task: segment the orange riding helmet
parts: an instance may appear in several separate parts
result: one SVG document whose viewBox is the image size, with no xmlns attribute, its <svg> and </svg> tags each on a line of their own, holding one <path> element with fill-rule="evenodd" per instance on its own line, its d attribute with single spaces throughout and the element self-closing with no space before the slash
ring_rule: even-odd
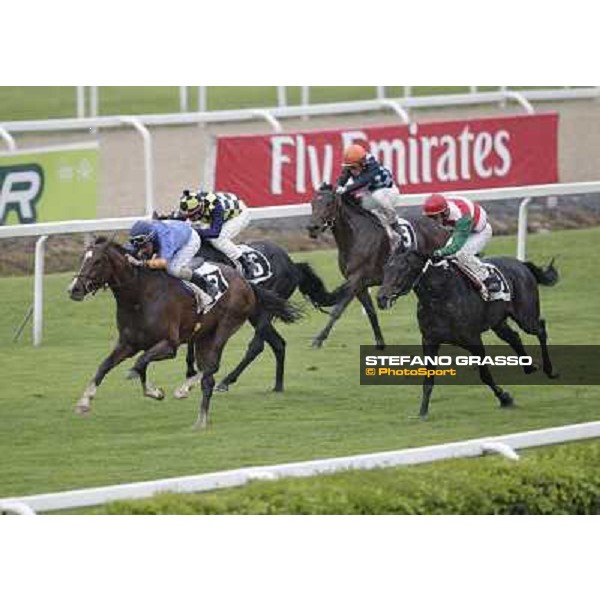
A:
<svg viewBox="0 0 600 600">
<path fill-rule="evenodd" d="M 348 147 L 344 152 L 344 158 L 343 167 L 358 167 L 362 166 L 367 155 L 367 150 L 363 147 L 357 144 L 353 144 Z"/>
</svg>

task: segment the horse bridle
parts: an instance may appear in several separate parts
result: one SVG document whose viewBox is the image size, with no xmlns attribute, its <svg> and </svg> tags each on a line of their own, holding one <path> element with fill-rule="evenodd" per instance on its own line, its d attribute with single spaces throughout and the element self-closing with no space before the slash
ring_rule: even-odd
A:
<svg viewBox="0 0 600 600">
<path fill-rule="evenodd" d="M 94 296 L 101 290 L 105 290 L 109 287 L 109 283 L 107 282 L 101 284 L 96 281 L 91 276 L 82 274 L 80 268 L 80 272 L 76 275 L 75 280 L 77 281 L 81 280 L 86 294 L 90 294 Z M 107 248 L 103 249 L 101 256 L 101 260 L 107 260 L 106 250 L 109 246 L 107 244 Z M 112 286 L 116 289 L 117 288 L 122 287 L 122 284 L 116 283 Z M 93 253 L 93 248 L 89 250 Z"/>
</svg>

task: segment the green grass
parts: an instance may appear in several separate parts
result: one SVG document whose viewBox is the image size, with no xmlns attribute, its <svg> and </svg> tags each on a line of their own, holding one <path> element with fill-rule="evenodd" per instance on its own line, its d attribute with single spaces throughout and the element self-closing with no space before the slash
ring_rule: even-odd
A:
<svg viewBox="0 0 600 600">
<path fill-rule="evenodd" d="M 53 86 L 39 87 L 1 86 L 0 91 L 0 121 L 27 120 L 76 117 L 76 86 L 64 87 Z M 99 87 L 99 109 L 101 115 L 171 113 L 179 112 L 179 89 L 173 86 L 135 87 L 106 87 Z M 211 86 L 208 91 L 208 106 L 209 110 L 274 106 L 278 103 L 276 87 L 238 86 Z M 372 99 L 376 97 L 376 87 L 360 87 L 338 86 L 323 87 L 315 86 L 310 89 L 311 103 L 316 103 Z M 428 95 L 444 93 L 462 93 L 470 91 L 468 87 L 425 86 L 412 88 L 412 95 Z M 287 90 L 288 104 L 300 104 L 300 86 L 289 86 Z M 198 104 L 196 87 L 189 87 L 189 110 L 196 110 Z M 404 87 L 387 87 L 387 97 L 399 97 L 404 95 Z M 481 92 L 499 89 L 492 87 L 480 87 Z M 556 88 L 562 86 L 546 86 Z"/>
<path fill-rule="evenodd" d="M 0 497 L 37 493 L 201 473 L 234 468 L 398 449 L 600 419 L 600 404 L 595 387 L 511 387 L 520 408 L 514 411 L 500 411 L 492 394 L 482 386 L 437 388 L 433 396 L 431 418 L 426 422 L 410 419 L 418 411 L 420 388 L 360 387 L 358 369 L 359 345 L 373 340 L 368 325 L 357 304 L 352 305 L 321 352 L 309 348 L 311 338 L 325 324 L 326 316 L 311 310 L 303 323 L 280 327 L 288 342 L 287 391 L 282 395 L 266 393 L 273 381 L 273 357 L 267 352 L 228 394 L 214 396 L 211 428 L 203 434 L 190 431 L 196 412 L 196 398 L 182 401 L 169 397 L 163 404 L 142 397 L 137 383 L 124 380 L 128 362 L 110 374 L 99 391 L 91 417 L 81 419 L 72 409 L 101 360 L 110 350 L 116 337 L 113 300 L 109 294 L 101 294 L 80 305 L 67 299 L 65 291 L 70 278 L 66 273 L 46 277 L 45 339 L 41 348 L 31 348 L 29 334 L 16 345 L 10 341 L 31 300 L 32 280 L 28 277 L 0 278 L 0 375 Z M 555 289 L 542 289 L 543 311 L 548 321 L 552 344 L 596 344 L 600 330 L 598 299 L 600 292 L 599 270 L 591 249 L 596 248 L 600 228 L 530 237 L 530 257 L 540 264 L 557 254 L 563 281 Z M 387 343 L 419 343 L 413 297 L 400 301 L 392 312 L 380 315 Z M 172 391 L 180 381 L 184 366 L 182 357 L 151 367 L 152 380 Z M 340 282 L 334 252 L 320 251 L 299 256 L 310 261 L 331 287 Z M 247 328 L 233 339 L 226 351 L 222 374 L 236 363 L 243 352 L 250 332 Z M 493 239 L 490 254 L 514 254 L 515 240 L 511 237 Z"/>
</svg>

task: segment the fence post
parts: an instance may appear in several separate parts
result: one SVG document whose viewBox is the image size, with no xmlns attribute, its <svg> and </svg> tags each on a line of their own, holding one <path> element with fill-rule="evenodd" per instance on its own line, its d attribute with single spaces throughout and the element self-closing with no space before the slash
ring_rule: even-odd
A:
<svg viewBox="0 0 600 600">
<path fill-rule="evenodd" d="M 528 225 L 528 209 L 529 205 L 532 201 L 532 198 L 525 198 L 521 203 L 519 207 L 518 228 L 517 259 L 525 262 L 526 256 L 526 248 Z"/>
<path fill-rule="evenodd" d="M 207 108 L 207 90 L 206 86 L 198 86 L 198 112 L 206 112 Z"/>
<path fill-rule="evenodd" d="M 45 243 L 48 238 L 47 234 L 38 238 L 35 247 L 34 286 L 33 332 L 33 345 L 38 346 L 41 344 L 43 335 L 43 282 L 45 258 Z"/>
<path fill-rule="evenodd" d="M 385 86 L 378 86 L 376 87 L 377 95 L 377 99 L 381 100 L 386 98 L 386 90 Z"/>
<path fill-rule="evenodd" d="M 283 107 L 287 106 L 287 100 L 286 87 L 284 86 L 277 86 L 277 99 L 278 105 L 279 107 Z"/>
<path fill-rule="evenodd" d="M 179 94 L 180 112 L 184 113 L 188 112 L 188 86 L 179 86 Z"/>
<path fill-rule="evenodd" d="M 99 94 L 97 86 L 90 86 L 90 117 L 94 118 L 98 117 L 99 107 Z"/>
<path fill-rule="evenodd" d="M 9 151 L 13 152 L 17 149 L 16 143 L 13 137 L 4 127 L 0 126 L 0 136 L 6 143 Z"/>
<path fill-rule="evenodd" d="M 85 86 L 76 86 L 76 104 L 77 118 L 85 118 Z"/>
<path fill-rule="evenodd" d="M 144 154 L 146 201 L 146 215 L 151 215 L 154 209 L 154 188 L 153 165 L 152 139 L 149 130 L 141 122 L 138 118 L 129 116 L 122 116 L 120 119 L 122 123 L 131 125 L 141 134 L 143 142 Z"/>
</svg>

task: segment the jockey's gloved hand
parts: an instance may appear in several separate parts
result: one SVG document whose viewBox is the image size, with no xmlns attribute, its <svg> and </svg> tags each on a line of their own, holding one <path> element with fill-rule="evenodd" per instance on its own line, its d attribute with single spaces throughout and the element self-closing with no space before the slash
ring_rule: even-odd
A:
<svg viewBox="0 0 600 600">
<path fill-rule="evenodd" d="M 131 255 L 127 255 L 126 257 L 129 264 L 135 267 L 143 267 L 145 263 L 145 261 L 137 259 L 137 258 Z"/>
<path fill-rule="evenodd" d="M 336 189 L 336 194 L 341 195 L 343 195 L 346 191 L 346 187 L 344 186 L 338 186 Z"/>
</svg>

